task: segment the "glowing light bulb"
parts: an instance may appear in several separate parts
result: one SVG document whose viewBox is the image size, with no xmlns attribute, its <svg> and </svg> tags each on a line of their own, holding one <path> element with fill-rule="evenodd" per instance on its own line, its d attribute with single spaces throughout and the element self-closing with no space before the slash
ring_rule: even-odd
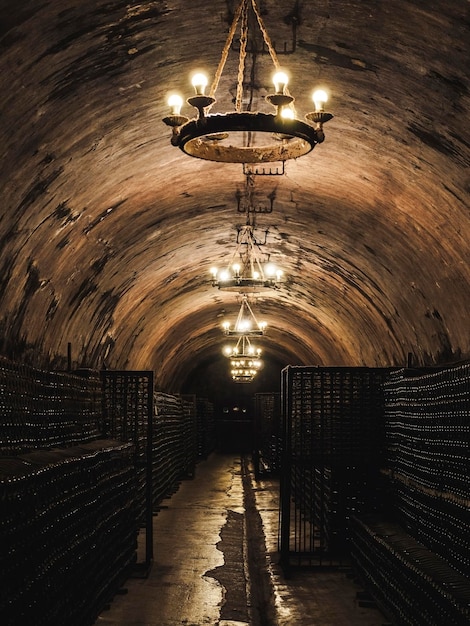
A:
<svg viewBox="0 0 470 626">
<path fill-rule="evenodd" d="M 172 94 L 168 99 L 168 106 L 170 107 L 171 111 L 171 115 L 180 115 L 181 109 L 183 103 L 183 99 L 177 94 Z"/>
<path fill-rule="evenodd" d="M 281 71 L 276 73 L 273 77 L 273 81 L 276 93 L 279 94 L 284 94 L 288 83 L 288 77 L 286 73 Z"/>
<path fill-rule="evenodd" d="M 314 103 L 315 107 L 315 111 L 319 112 L 324 110 L 324 104 L 328 101 L 328 97 L 327 93 L 323 90 L 320 89 L 315 91 L 312 96 L 312 99 Z"/>
<path fill-rule="evenodd" d="M 238 326 L 238 330 L 239 330 L 243 331 L 248 330 L 251 328 L 251 324 L 249 320 L 245 319 L 241 319 Z"/>
<path fill-rule="evenodd" d="M 192 84 L 195 89 L 196 95 L 204 95 L 206 87 L 208 83 L 208 80 L 205 74 L 201 73 L 195 73 L 192 78 Z"/>
<path fill-rule="evenodd" d="M 281 112 L 281 117 L 285 119 L 294 119 L 294 113 L 293 109 L 285 107 L 284 107 Z"/>
</svg>

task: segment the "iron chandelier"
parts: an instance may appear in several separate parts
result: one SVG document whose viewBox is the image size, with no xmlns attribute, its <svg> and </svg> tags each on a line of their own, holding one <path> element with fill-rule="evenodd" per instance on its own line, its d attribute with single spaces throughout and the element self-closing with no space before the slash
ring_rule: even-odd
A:
<svg viewBox="0 0 470 626">
<path fill-rule="evenodd" d="M 316 144 L 324 142 L 323 124 L 331 119 L 332 115 L 323 110 L 328 97 L 325 91 L 319 90 L 313 94 L 315 110 L 305 116 L 307 122 L 296 119 L 293 105 L 294 99 L 287 90 L 288 74 L 281 72 L 277 55 L 265 27 L 255 0 L 241 0 L 236 11 L 209 94 L 204 94 L 209 80 L 204 75 L 199 73 L 193 76 L 192 83 L 196 93 L 186 101 L 197 110 L 197 116 L 192 120 L 181 114 L 182 98 L 174 93 L 168 101 L 171 111 L 163 120 L 172 130 L 171 144 L 179 148 L 188 155 L 210 161 L 247 164 L 283 161 L 297 158 L 310 152 Z M 266 96 L 266 100 L 275 108 L 275 113 L 242 111 L 243 85 L 248 36 L 249 12 L 251 8 L 276 70 L 274 78 L 275 93 Z M 240 25 L 240 42 L 235 111 L 218 114 L 208 114 L 216 101 L 215 95 L 239 21 Z"/>
<path fill-rule="evenodd" d="M 231 359 L 230 363 L 231 367 L 230 373 L 233 380 L 237 382 L 251 382 L 262 367 L 262 362 L 260 358 L 261 353 L 261 349 L 255 347 L 250 341 L 248 335 L 241 335 L 238 340 L 235 346 L 226 346 L 223 351 L 224 355 Z"/>
<path fill-rule="evenodd" d="M 278 289 L 284 280 L 283 271 L 270 259 L 270 255 L 263 250 L 268 236 L 269 229 L 264 230 L 264 238 L 258 234 L 258 229 L 256 225 L 256 213 L 272 213 L 275 196 L 274 192 L 270 193 L 268 197 L 270 204 L 262 206 L 255 201 L 254 176 L 249 173 L 246 177 L 246 186 L 245 193 L 237 192 L 237 212 L 246 214 L 246 223 L 237 229 L 236 247 L 226 266 L 220 270 L 216 267 L 211 268 L 212 286 L 225 290 L 237 291 L 241 293 L 246 293 L 269 289 Z"/>
<path fill-rule="evenodd" d="M 243 294 L 240 308 L 234 325 L 233 326 L 227 321 L 223 322 L 222 327 L 225 335 L 230 336 L 243 337 L 256 336 L 260 336 L 264 335 L 267 326 L 266 322 L 259 322 L 256 317 L 246 295 Z"/>
</svg>

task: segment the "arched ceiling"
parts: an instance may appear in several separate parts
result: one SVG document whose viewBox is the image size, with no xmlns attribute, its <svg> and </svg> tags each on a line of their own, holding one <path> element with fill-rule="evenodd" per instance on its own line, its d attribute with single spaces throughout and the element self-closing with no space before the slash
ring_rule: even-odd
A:
<svg viewBox="0 0 470 626">
<path fill-rule="evenodd" d="M 0 136 L 2 208 L 0 222 L 0 291 L 1 353 L 33 364 L 65 366 L 70 345 L 73 366 L 154 369 L 159 387 L 178 392 L 197 370 L 214 361 L 223 366 L 221 318 L 239 311 L 235 295 L 212 288 L 208 271 L 232 253 L 239 222 L 234 194 L 245 185 L 242 165 L 212 163 L 187 156 L 170 144 L 170 129 L 161 121 L 168 113 L 166 98 L 173 88 L 189 96 L 191 70 L 203 68 L 213 77 L 237 1 L 133 0 L 0 0 Z M 316 85 L 328 86 L 333 120 L 325 126 L 326 140 L 307 156 L 287 162 L 283 176 L 256 176 L 257 194 L 261 200 L 275 189 L 274 212 L 259 216 L 259 225 L 269 229 L 268 243 L 271 256 L 284 268 L 287 280 L 282 289 L 259 299 L 256 308 L 271 330 L 263 340 L 264 354 L 275 363 L 386 366 L 404 364 L 411 351 L 417 364 L 431 364 L 470 357 L 467 317 L 470 304 L 470 173 L 469 89 L 470 7 L 468 0 L 318 0 L 258 0 L 264 22 L 290 74 L 290 89 L 300 115 L 312 110 L 310 95 Z M 268 54 L 246 58 L 254 97 L 269 93 L 273 67 Z M 212 113 L 233 109 L 238 56 L 230 52 Z"/>
</svg>

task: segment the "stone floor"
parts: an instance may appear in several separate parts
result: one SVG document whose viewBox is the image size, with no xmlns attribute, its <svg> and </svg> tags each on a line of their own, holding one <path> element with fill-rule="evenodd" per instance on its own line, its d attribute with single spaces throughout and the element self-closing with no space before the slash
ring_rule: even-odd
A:
<svg viewBox="0 0 470 626">
<path fill-rule="evenodd" d="M 275 480 L 255 480 L 249 462 L 234 454 L 214 454 L 198 465 L 194 479 L 182 482 L 177 492 L 162 504 L 162 509 L 154 518 L 154 563 L 147 578 L 129 578 L 122 593 L 117 594 L 109 606 L 98 618 L 94 626 L 202 626 L 382 626 L 388 622 L 376 608 L 359 606 L 356 595 L 360 589 L 344 571 L 295 572 L 286 579 L 277 563 L 278 488 Z M 141 536 L 139 547 L 141 551 L 144 540 Z"/>
</svg>

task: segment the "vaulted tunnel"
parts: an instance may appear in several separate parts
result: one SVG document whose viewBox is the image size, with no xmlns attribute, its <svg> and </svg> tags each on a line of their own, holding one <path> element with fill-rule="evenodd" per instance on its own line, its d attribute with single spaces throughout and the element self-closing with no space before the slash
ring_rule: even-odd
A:
<svg viewBox="0 0 470 626">
<path fill-rule="evenodd" d="M 0 29 L 1 247 L 0 294 L 1 354 L 40 367 L 66 368 L 69 345 L 73 367 L 155 370 L 157 387 L 172 392 L 229 385 L 220 324 L 224 315 L 237 315 L 237 296 L 210 286 L 210 268 L 225 261 L 233 249 L 240 220 L 234 194 L 245 185 L 242 165 L 215 163 L 189 157 L 170 144 L 170 130 L 162 121 L 168 112 L 166 97 L 174 88 L 189 96 L 191 70 L 201 68 L 214 75 L 237 2 L 229 1 L 142 0 L 17 2 L 2 0 Z M 404 364 L 410 352 L 417 365 L 444 363 L 470 358 L 470 341 L 466 321 L 470 302 L 469 223 L 469 76 L 470 6 L 467 0 L 405 1 L 265 0 L 259 3 L 268 30 L 290 75 L 290 86 L 299 113 L 311 110 L 310 95 L 315 85 L 325 85 L 331 94 L 328 108 L 335 116 L 325 127 L 326 141 L 309 154 L 287 163 L 283 176 L 257 176 L 256 193 L 261 202 L 275 191 L 274 211 L 258 218 L 260 228 L 269 229 L 267 244 L 271 257 L 285 269 L 286 281 L 280 290 L 257 298 L 256 311 L 268 324 L 269 332 L 262 340 L 266 366 L 254 390 L 276 388 L 280 369 L 287 364 L 391 366 Z M 271 91 L 272 64 L 268 54 L 248 55 L 247 78 L 253 99 L 261 109 L 263 96 Z M 218 88 L 214 113 L 232 109 L 238 58 L 230 54 Z"/>
</svg>

